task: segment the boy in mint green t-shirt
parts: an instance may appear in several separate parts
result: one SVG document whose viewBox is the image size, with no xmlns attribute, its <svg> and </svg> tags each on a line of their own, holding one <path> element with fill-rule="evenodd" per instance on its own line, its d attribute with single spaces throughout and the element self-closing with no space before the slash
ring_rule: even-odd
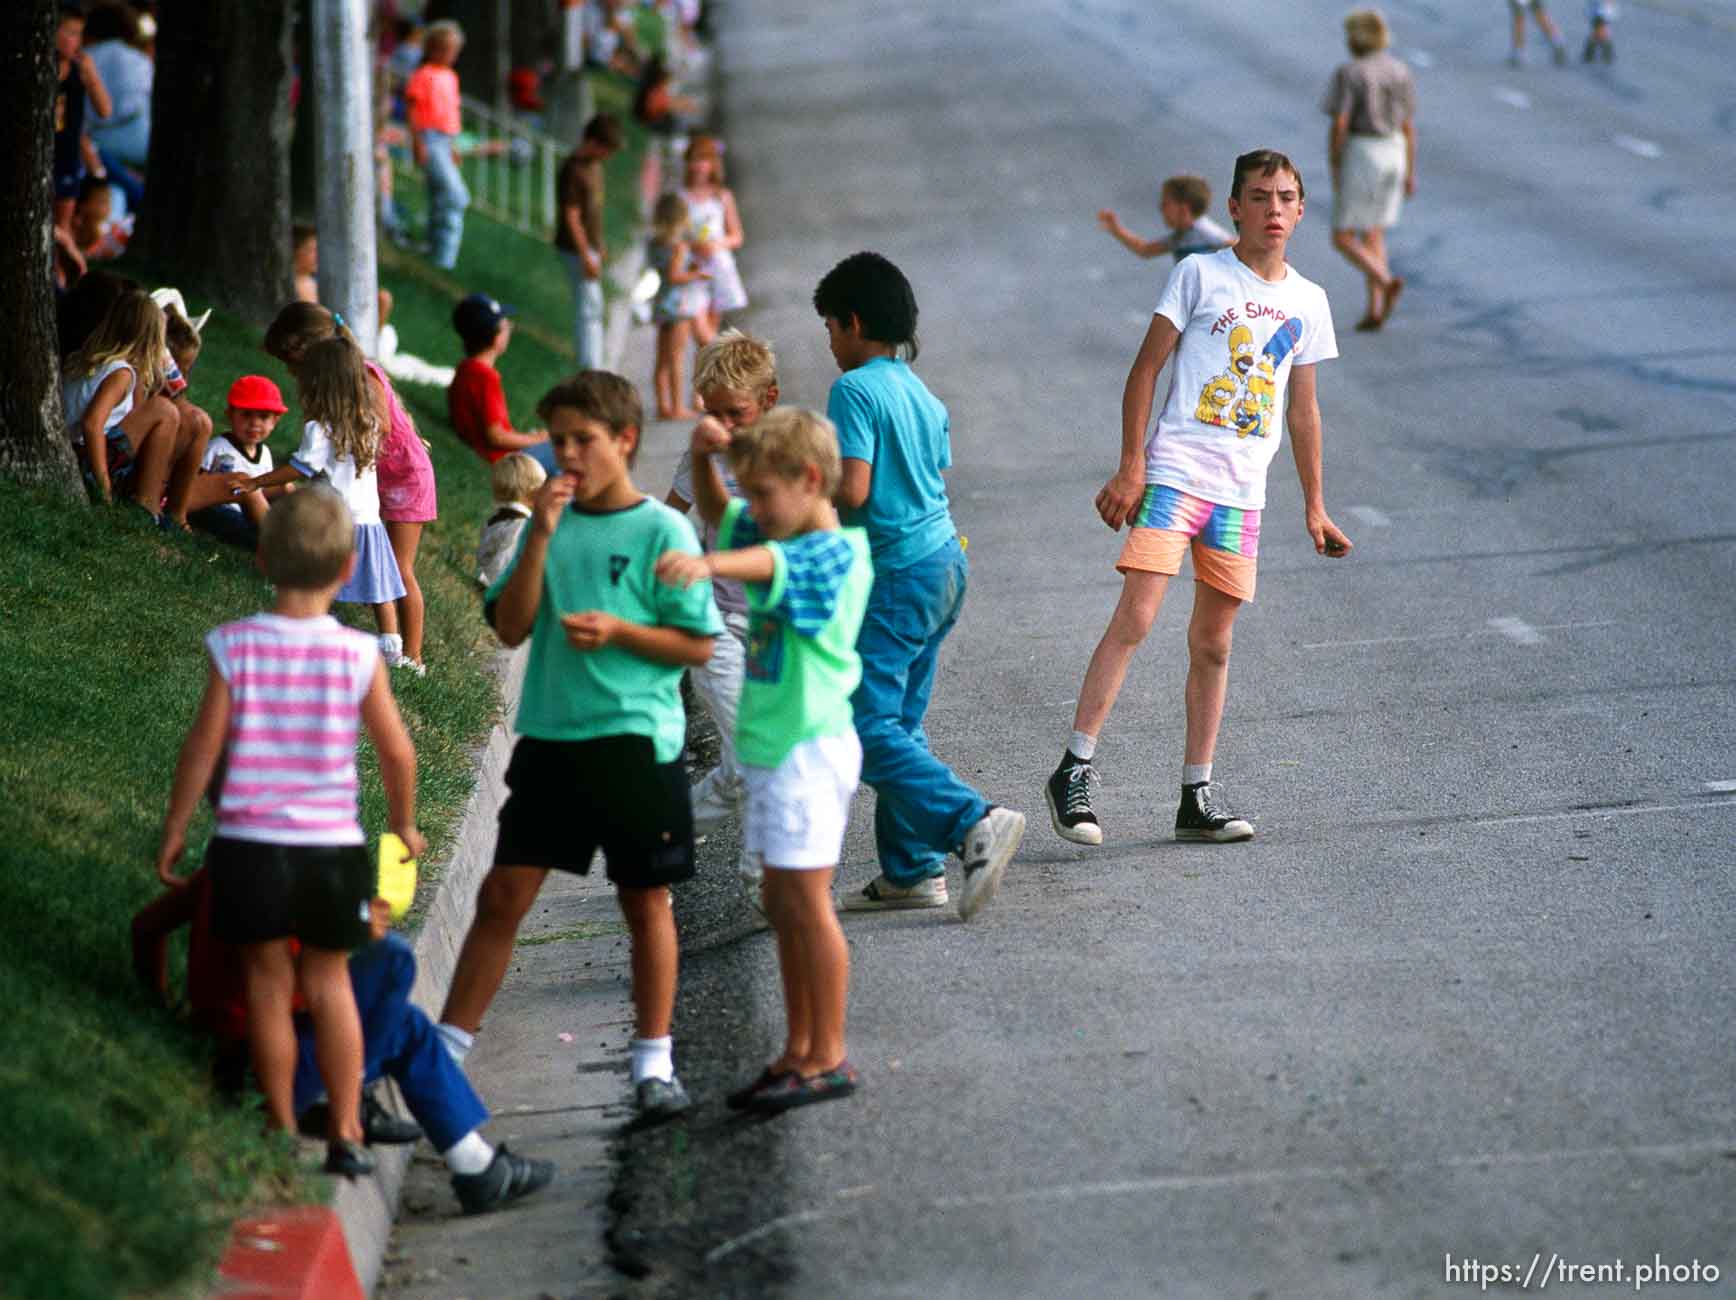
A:
<svg viewBox="0 0 1736 1300">
<path fill-rule="evenodd" d="M 558 472 L 542 486 L 514 558 L 485 595 L 485 614 L 505 645 L 531 642 L 516 725 L 520 734 L 506 776 L 493 867 L 479 890 L 476 915 L 459 958 L 438 1030 L 456 1056 L 467 1050 L 505 974 L 519 925 L 551 868 L 584 874 L 600 848 L 630 932 L 635 1035 L 630 1047 L 631 1077 L 641 1118 L 655 1121 L 684 1111 L 690 1103 L 673 1070 L 671 1028 L 679 951 L 668 886 L 693 875 L 693 834 L 688 782 L 681 756 L 685 728 L 678 683 L 682 669 L 705 663 L 722 626 L 706 583 L 678 589 L 656 579 L 658 559 L 671 551 L 699 555 L 698 541 L 688 521 L 635 488 L 630 476 L 643 415 L 636 389 L 620 376 L 591 369 L 560 383 L 544 397 L 537 411 L 549 429 Z"/>
<path fill-rule="evenodd" d="M 787 1036 L 784 1051 L 759 1077 L 727 1098 L 732 1108 L 775 1112 L 851 1094 L 858 1082 L 844 1050 L 849 956 L 832 904 L 832 882 L 862 761 L 850 704 L 862 670 L 855 646 L 872 584 L 870 549 L 863 529 L 841 528 L 833 501 L 842 467 L 835 431 L 825 416 L 780 406 L 734 436 L 715 419 L 702 420 L 693 432 L 693 487 L 702 516 L 719 527 L 719 549 L 705 556 L 671 550 L 658 562 L 657 577 L 681 587 L 719 576 L 744 582 L 750 619 L 745 673 L 734 743 L 748 797 L 746 847 L 763 865 L 764 909 L 776 933 L 786 998 Z M 713 456 L 726 449 L 743 500 L 729 498 Z"/>
</svg>

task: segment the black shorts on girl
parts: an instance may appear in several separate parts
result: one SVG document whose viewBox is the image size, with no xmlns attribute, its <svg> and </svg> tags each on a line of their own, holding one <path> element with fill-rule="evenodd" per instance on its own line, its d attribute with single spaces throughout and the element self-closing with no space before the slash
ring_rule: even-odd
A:
<svg viewBox="0 0 1736 1300">
<path fill-rule="evenodd" d="M 587 874 L 597 848 L 604 853 L 607 878 L 618 887 L 653 888 L 688 880 L 694 874 L 692 817 L 687 775 L 682 761 L 658 764 L 650 737 L 621 735 L 579 741 L 560 741 L 523 737 L 518 741 L 504 780 L 510 793 L 501 808 L 494 862 L 496 866 L 527 866 Z"/>
<path fill-rule="evenodd" d="M 337 951 L 355 950 L 370 940 L 370 906 L 376 890 L 376 865 L 364 845 L 289 845 L 218 837 L 211 840 L 206 855 L 212 890 L 211 930 L 216 939 L 233 944 L 256 944 L 294 937 L 307 947 Z"/>
</svg>

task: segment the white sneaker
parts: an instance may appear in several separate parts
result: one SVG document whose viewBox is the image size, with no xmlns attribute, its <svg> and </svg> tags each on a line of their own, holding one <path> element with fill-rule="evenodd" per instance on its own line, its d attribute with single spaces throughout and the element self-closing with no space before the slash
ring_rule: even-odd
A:
<svg viewBox="0 0 1736 1300">
<path fill-rule="evenodd" d="M 876 911 L 944 908 L 950 902 L 945 877 L 931 877 L 909 887 L 901 887 L 892 884 L 881 874 L 861 890 L 846 897 L 842 904 L 843 911 Z"/>
<path fill-rule="evenodd" d="M 1024 814 L 1006 808 L 992 807 L 988 814 L 971 828 L 960 851 L 964 866 L 964 887 L 958 908 L 961 919 L 968 921 L 995 896 L 1007 865 L 1014 855 L 1022 839 L 1026 824 Z"/>
<path fill-rule="evenodd" d="M 424 663 L 410 658 L 406 655 L 400 655 L 396 662 L 391 665 L 393 668 L 406 670 L 416 678 L 424 678 L 427 674 L 427 668 Z"/>
</svg>

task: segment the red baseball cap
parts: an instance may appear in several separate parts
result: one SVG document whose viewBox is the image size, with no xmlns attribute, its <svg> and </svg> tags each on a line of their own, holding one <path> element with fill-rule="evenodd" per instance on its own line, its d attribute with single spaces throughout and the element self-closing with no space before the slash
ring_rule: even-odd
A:
<svg viewBox="0 0 1736 1300">
<path fill-rule="evenodd" d="M 232 384 L 228 394 L 228 405 L 236 409 L 267 411 L 283 415 L 287 410 L 279 388 L 270 378 L 260 375 L 244 375 Z"/>
</svg>

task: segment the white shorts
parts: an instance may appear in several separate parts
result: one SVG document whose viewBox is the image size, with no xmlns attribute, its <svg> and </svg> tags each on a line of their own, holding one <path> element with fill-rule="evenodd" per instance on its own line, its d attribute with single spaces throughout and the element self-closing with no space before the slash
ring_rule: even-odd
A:
<svg viewBox="0 0 1736 1300">
<path fill-rule="evenodd" d="M 1388 229 L 1397 224 L 1403 200 L 1407 147 L 1402 133 L 1387 136 L 1351 135 L 1347 142 L 1334 194 L 1331 223 L 1333 230 Z"/>
<path fill-rule="evenodd" d="M 853 730 L 840 735 L 809 740 L 797 744 L 776 768 L 740 765 L 748 797 L 744 849 L 767 867 L 788 869 L 817 869 L 834 867 L 839 863 L 850 805 L 860 779 L 861 747 Z"/>
</svg>

